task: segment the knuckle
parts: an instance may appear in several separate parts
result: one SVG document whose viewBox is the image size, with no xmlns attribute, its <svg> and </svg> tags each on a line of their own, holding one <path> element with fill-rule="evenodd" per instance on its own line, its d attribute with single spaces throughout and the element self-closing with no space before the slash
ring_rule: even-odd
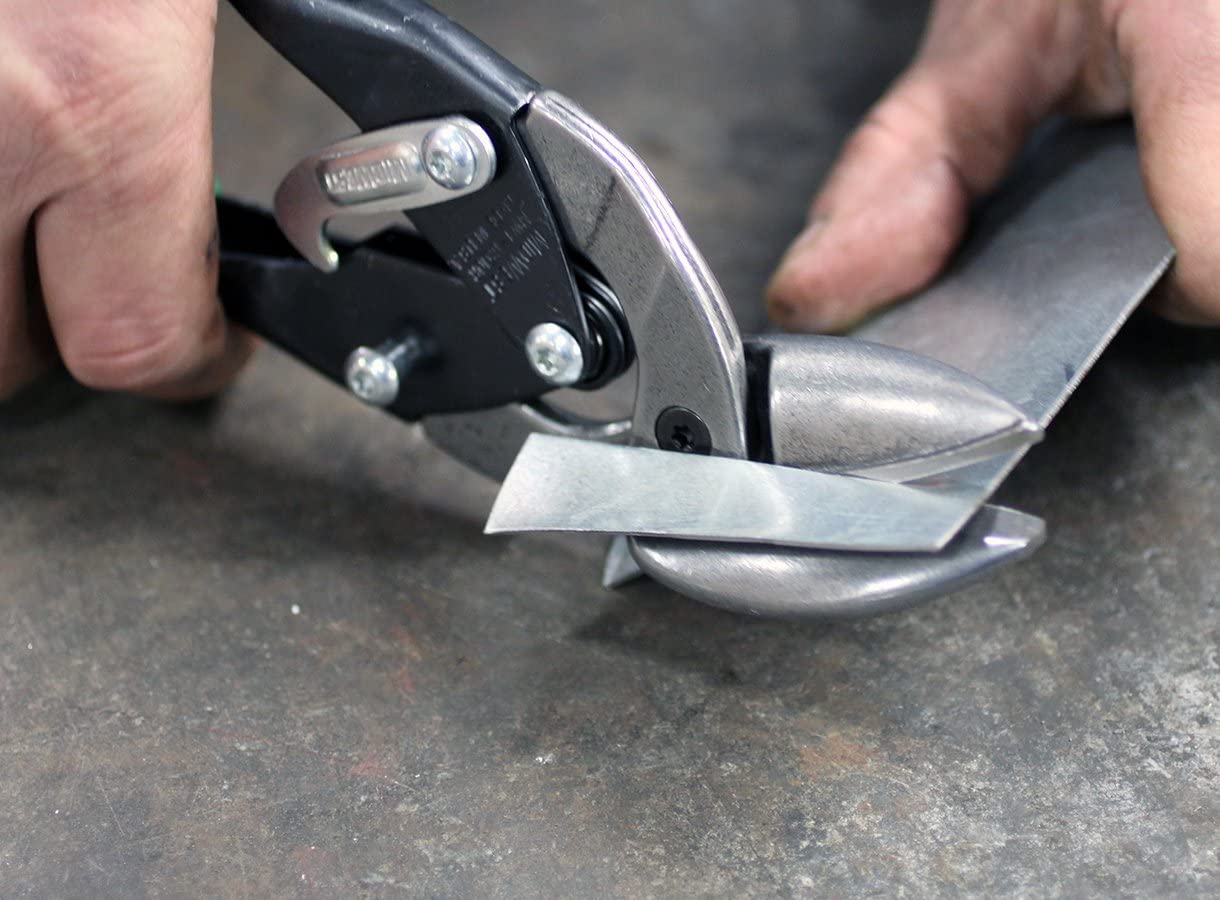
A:
<svg viewBox="0 0 1220 900">
<path fill-rule="evenodd" d="M 869 112 L 852 139 L 855 150 L 862 152 L 881 152 L 905 160 L 946 160 L 957 166 L 963 150 L 954 121 L 954 102 L 940 86 L 911 81 L 895 90 Z"/>
<path fill-rule="evenodd" d="M 19 26 L 0 58 L 0 117 L 19 126 L 0 129 L 0 184 L 20 183 L 34 173 L 39 184 L 35 191 L 43 197 L 62 192 L 132 163 L 129 157 L 140 157 L 139 166 L 157 165 L 151 147 L 182 145 L 184 137 L 206 143 L 206 126 L 198 122 L 207 119 L 211 21 L 204 16 L 154 7 L 138 4 L 139 9 L 115 10 L 104 16 L 87 11 L 61 22 L 47 33 Z M 216 5 L 196 1 L 182 6 L 203 10 Z M 183 134 L 185 128 L 199 133 Z"/>
<path fill-rule="evenodd" d="M 933 105 L 921 101 L 910 91 L 896 91 L 869 111 L 852 137 L 849 145 L 865 151 L 879 144 L 907 153 L 916 154 L 939 143 L 938 139 L 943 132 L 943 116 Z"/>
<path fill-rule="evenodd" d="M 905 93 L 898 93 L 873 109 L 848 142 L 845 155 L 864 160 L 883 160 L 936 199 L 935 203 L 924 202 L 924 206 L 935 206 L 940 210 L 952 211 L 967 203 L 981 189 L 977 179 L 946 131 L 944 115 L 932 104 Z M 878 175 L 890 175 L 878 166 Z"/>
<path fill-rule="evenodd" d="M 119 315 L 97 320 L 82 327 L 78 325 L 65 339 L 61 338 L 60 348 L 65 364 L 76 379 L 87 386 L 104 390 L 143 390 L 173 381 L 187 374 L 211 354 L 218 353 L 220 337 L 181 309 L 166 309 L 146 315 Z"/>
<path fill-rule="evenodd" d="M 50 53 L 36 46 L 15 49 L 8 58 L 0 61 L 0 113 L 7 122 L 20 124 L 0 131 L 0 182 L 21 187 L 44 196 L 64 189 L 96 173 L 97 142 L 88 139 L 88 132 L 109 115 L 100 78 L 96 77 L 89 53 L 77 49 L 81 41 L 68 37 Z"/>
<path fill-rule="evenodd" d="M 967 195 L 974 196 L 985 191 L 1005 168 L 1019 141 L 1018 128 L 1001 107 L 988 107 L 956 88 L 934 79 L 909 82 L 879 106 L 866 121 L 867 130 L 873 133 L 872 139 L 888 141 L 895 153 L 933 163 L 956 182 Z"/>
<path fill-rule="evenodd" d="M 19 127 L 0 128 L 0 182 L 11 197 L 11 190 L 28 184 L 31 178 L 42 166 L 49 148 L 58 145 L 59 115 L 50 91 L 38 79 L 27 72 L 9 70 L 0 81 L 0 114 L 7 123 L 19 123 Z"/>
</svg>

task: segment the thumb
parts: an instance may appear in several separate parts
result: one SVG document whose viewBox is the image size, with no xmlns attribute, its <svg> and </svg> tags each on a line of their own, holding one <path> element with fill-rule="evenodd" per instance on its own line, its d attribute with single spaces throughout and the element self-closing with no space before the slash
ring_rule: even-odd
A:
<svg viewBox="0 0 1220 900">
<path fill-rule="evenodd" d="M 788 251 L 766 292 L 769 311 L 776 323 L 790 330 L 837 331 L 849 328 L 872 311 L 925 285 L 940 271 L 962 236 L 972 200 L 996 185 L 1031 129 L 1067 92 L 1080 65 L 1082 25 L 1077 5 L 1041 0 L 1016 5 L 1003 0 L 941 0 L 935 6 L 920 54 L 848 141 L 812 207 L 809 225 Z"/>
<path fill-rule="evenodd" d="M 1220 222 L 1220 171 L 1215 164 L 1215 149 L 1220 141 L 1220 3 L 1168 4 L 1140 0 L 1126 4 L 1115 26 L 1120 54 L 1129 75 L 1143 170 L 1150 199 L 1179 252 L 1173 272 L 1158 296 L 1160 311 L 1174 319 L 1191 324 L 1220 323 L 1220 254 L 1215 241 L 1216 224 Z"/>
</svg>

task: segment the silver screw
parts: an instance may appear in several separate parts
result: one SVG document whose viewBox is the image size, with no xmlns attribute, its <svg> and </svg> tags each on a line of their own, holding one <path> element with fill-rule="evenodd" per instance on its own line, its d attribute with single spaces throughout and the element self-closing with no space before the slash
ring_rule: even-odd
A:
<svg viewBox="0 0 1220 900">
<path fill-rule="evenodd" d="M 478 172 L 479 160 L 474 144 L 461 127 L 448 123 L 433 130 L 424 138 L 423 153 L 426 167 L 433 180 L 443 188 L 456 191 L 469 187 L 474 181 Z"/>
<path fill-rule="evenodd" d="M 364 402 L 377 407 L 388 407 L 397 400 L 402 383 L 418 363 L 429 355 L 426 345 L 417 334 L 408 333 L 402 339 L 387 341 L 375 348 L 360 347 L 351 353 L 345 363 L 345 380 L 352 393 Z"/>
<path fill-rule="evenodd" d="M 577 339 L 566 329 L 554 323 L 544 323 L 533 328 L 526 338 L 526 349 L 528 358 L 533 368 L 544 379 L 555 386 L 569 386 L 578 382 L 583 374 L 584 364 L 583 352 Z"/>
<path fill-rule="evenodd" d="M 345 379 L 350 390 L 359 399 L 372 406 L 387 407 L 397 399 L 401 382 L 399 370 L 391 354 L 361 346 L 348 357 L 345 367 Z"/>
</svg>

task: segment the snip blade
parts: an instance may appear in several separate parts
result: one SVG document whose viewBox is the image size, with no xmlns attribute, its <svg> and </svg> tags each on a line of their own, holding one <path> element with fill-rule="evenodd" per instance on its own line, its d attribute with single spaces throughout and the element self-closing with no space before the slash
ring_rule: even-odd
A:
<svg viewBox="0 0 1220 900">
<path fill-rule="evenodd" d="M 749 615 L 802 619 L 846 619 L 897 611 L 964 586 L 1033 553 L 1043 542 L 1046 528 L 1041 520 L 1006 508 L 985 506 L 942 552 L 935 554 L 849 554 L 809 550 L 773 550 L 765 547 L 724 544 L 693 544 L 659 540 L 632 540 L 633 552 L 645 572 L 656 580 L 702 602 Z"/>
<path fill-rule="evenodd" d="M 1145 197 L 1133 128 L 1126 122 L 1085 126 L 1062 124 L 1047 131 L 1027 161 L 979 214 L 972 235 L 945 276 L 913 300 L 894 307 L 854 331 L 852 337 L 900 348 L 945 362 L 981 380 L 1046 428 L 1127 319 L 1164 273 L 1175 255 L 1172 244 Z M 1005 453 L 956 472 L 952 477 L 958 491 L 985 500 L 995 491 L 1029 448 L 1020 444 Z"/>
</svg>

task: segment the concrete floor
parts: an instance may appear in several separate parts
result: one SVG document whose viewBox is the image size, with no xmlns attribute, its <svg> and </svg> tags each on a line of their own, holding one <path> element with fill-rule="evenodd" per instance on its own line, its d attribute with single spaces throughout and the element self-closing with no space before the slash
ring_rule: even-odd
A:
<svg viewBox="0 0 1220 900">
<path fill-rule="evenodd" d="M 1220 335 L 1133 324 L 1004 491 L 1007 502 L 1048 518 L 1053 536 L 1040 555 L 996 580 L 910 613 L 844 626 L 753 622 L 703 608 L 648 582 L 611 595 L 598 588 L 599 543 L 546 537 L 489 539 L 478 534 L 494 488 L 428 447 L 413 431 L 366 410 L 275 352 L 265 349 L 235 389 L 213 405 L 180 410 L 52 382 L 0 412 L 0 768 L 0 896 L 840 895 L 844 894 L 1217 895 L 1220 891 Z M 760 6 L 723 0 L 495 3 L 466 0 L 443 5 L 537 76 L 576 97 L 647 156 L 748 324 L 757 323 L 759 290 L 843 133 L 911 51 L 922 11 L 904 0 L 779 0 Z M 345 132 L 344 122 L 224 11 L 216 76 L 219 171 L 226 188 L 259 198 L 302 152 Z"/>
</svg>

